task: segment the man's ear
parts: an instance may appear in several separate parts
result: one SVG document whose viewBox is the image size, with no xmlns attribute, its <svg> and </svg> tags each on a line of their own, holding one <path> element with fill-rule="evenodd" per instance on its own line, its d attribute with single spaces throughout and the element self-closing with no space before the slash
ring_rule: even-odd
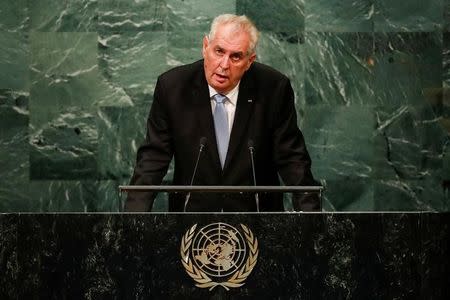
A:
<svg viewBox="0 0 450 300">
<path fill-rule="evenodd" d="M 249 69 L 251 65 L 255 60 L 257 56 L 256 57 L 256 52 L 253 52 L 250 56 L 248 61 L 247 70 Z"/>
<path fill-rule="evenodd" d="M 203 41 L 202 54 L 203 58 L 205 58 L 206 52 L 206 50 L 209 44 L 209 40 L 207 36 L 204 36 Z"/>
</svg>

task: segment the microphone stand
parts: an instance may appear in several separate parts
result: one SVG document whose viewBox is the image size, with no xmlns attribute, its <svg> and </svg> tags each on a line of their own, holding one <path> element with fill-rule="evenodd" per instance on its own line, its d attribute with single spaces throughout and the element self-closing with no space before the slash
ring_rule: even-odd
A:
<svg viewBox="0 0 450 300">
<path fill-rule="evenodd" d="M 251 140 L 249 140 L 248 144 L 248 148 L 250 153 L 252 170 L 253 180 L 254 185 L 256 188 L 256 178 L 255 171 L 254 156 L 254 152 L 253 141 Z M 257 212 L 260 212 L 259 203 L 259 193 L 257 192 L 255 193 L 255 197 Z"/>
<path fill-rule="evenodd" d="M 190 185 L 191 186 L 193 186 L 193 184 L 195 176 L 200 158 L 201 154 L 202 153 L 206 143 L 206 139 L 207 138 L 204 137 L 200 138 L 200 146 L 196 162 L 191 180 Z M 185 199 L 184 207 L 183 212 L 186 212 L 187 205 L 189 201 L 191 193 L 189 192 L 188 192 Z"/>
</svg>

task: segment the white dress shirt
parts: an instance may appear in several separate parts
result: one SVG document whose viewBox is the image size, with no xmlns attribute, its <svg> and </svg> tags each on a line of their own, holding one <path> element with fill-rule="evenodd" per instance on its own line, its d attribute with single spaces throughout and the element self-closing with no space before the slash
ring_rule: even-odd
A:
<svg viewBox="0 0 450 300">
<path fill-rule="evenodd" d="M 238 97 L 239 87 L 239 82 L 236 87 L 226 94 L 222 94 L 227 97 L 228 100 L 224 102 L 224 106 L 227 113 L 228 121 L 229 132 L 227 133 L 231 134 L 232 125 L 233 125 L 236 107 Z M 213 98 L 214 95 L 219 94 L 215 89 L 208 85 L 211 102 L 212 113 L 214 114 L 214 110 L 215 108 L 216 102 Z"/>
</svg>

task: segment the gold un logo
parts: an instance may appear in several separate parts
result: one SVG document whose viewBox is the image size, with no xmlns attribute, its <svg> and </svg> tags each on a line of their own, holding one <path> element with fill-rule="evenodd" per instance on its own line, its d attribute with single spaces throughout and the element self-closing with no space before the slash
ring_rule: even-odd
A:
<svg viewBox="0 0 450 300">
<path fill-rule="evenodd" d="M 221 286 L 227 290 L 245 285 L 245 281 L 252 271 L 256 264 L 258 256 L 258 242 L 251 230 L 247 226 L 240 224 L 242 232 L 228 224 L 219 222 L 207 225 L 196 231 L 197 224 L 193 225 L 183 236 L 180 249 L 181 257 L 181 261 L 188 275 L 196 282 L 196 286 L 202 288 L 209 288 L 210 291 L 217 286 Z"/>
</svg>

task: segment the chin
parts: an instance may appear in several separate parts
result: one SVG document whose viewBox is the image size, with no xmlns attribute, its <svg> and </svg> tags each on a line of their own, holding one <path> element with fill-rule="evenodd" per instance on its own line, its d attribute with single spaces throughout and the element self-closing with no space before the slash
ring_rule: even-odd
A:
<svg viewBox="0 0 450 300">
<path fill-rule="evenodd" d="M 228 91 L 229 87 L 227 86 L 226 86 L 219 84 L 215 84 L 215 86 L 212 86 L 215 90 L 222 93 Z"/>
</svg>

